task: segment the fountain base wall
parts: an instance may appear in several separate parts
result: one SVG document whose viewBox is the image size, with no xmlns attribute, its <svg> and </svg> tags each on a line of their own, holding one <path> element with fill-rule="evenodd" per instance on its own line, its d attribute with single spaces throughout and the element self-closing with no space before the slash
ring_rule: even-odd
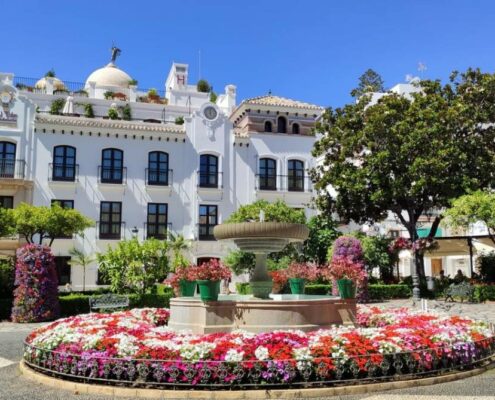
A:
<svg viewBox="0 0 495 400">
<path fill-rule="evenodd" d="M 168 326 L 176 330 L 187 329 L 195 333 L 201 333 L 230 332 L 237 329 L 241 329 L 253 332 L 266 332 L 277 330 L 297 329 L 307 331 L 328 328 L 332 325 L 353 324 L 353 320 L 356 313 L 356 299 L 340 299 L 339 297 L 302 295 L 271 295 L 273 300 L 264 300 L 256 299 L 250 296 L 219 296 L 219 301 L 203 303 L 198 297 L 183 297 L 171 299 L 170 306 L 171 315 Z"/>
</svg>

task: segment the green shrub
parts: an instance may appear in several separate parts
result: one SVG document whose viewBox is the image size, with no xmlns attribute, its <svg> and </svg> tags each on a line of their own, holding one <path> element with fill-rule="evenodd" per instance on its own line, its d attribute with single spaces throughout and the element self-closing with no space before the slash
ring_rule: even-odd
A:
<svg viewBox="0 0 495 400">
<path fill-rule="evenodd" d="M 54 100 L 53 100 L 50 107 L 50 114 L 54 115 L 58 115 L 61 114 L 62 111 L 65 104 L 65 99 L 61 98 L 59 98 Z"/>
<path fill-rule="evenodd" d="M 308 295 L 327 295 L 331 293 L 332 285 L 328 284 L 313 284 L 309 285 L 305 285 L 305 291 L 304 293 Z"/>
<path fill-rule="evenodd" d="M 495 252 L 493 251 L 488 253 L 483 253 L 479 256 L 478 256 L 476 264 L 477 264 L 477 268 L 481 276 L 483 282 L 488 283 L 495 283 Z"/>
<path fill-rule="evenodd" d="M 493 301 L 495 301 L 495 285 L 475 285 L 474 295 L 474 299 L 478 302 Z"/>
<path fill-rule="evenodd" d="M 183 125 L 184 123 L 184 118 L 181 116 L 179 116 L 175 118 L 175 124 L 178 125 Z"/>
<path fill-rule="evenodd" d="M 85 104 L 84 105 L 84 116 L 87 118 L 93 118 L 95 117 L 94 112 L 92 105 L 93 104 L 87 103 Z"/>
<path fill-rule="evenodd" d="M 251 288 L 248 282 L 243 282 L 245 283 L 236 283 L 236 287 L 237 293 L 241 295 L 245 295 L 252 294 L 251 289 Z"/>
<path fill-rule="evenodd" d="M 15 270 L 14 261 L 11 259 L 0 259 L 0 298 L 13 298 L 14 283 L 15 275 Z"/>
<path fill-rule="evenodd" d="M 370 299 L 375 300 L 391 299 L 408 298 L 413 294 L 409 286 L 401 284 L 381 285 L 368 285 L 368 291 Z"/>
<path fill-rule="evenodd" d="M 130 121 L 132 118 L 132 111 L 130 105 L 127 103 L 122 109 L 122 116 L 123 120 L 125 120 Z"/>
<path fill-rule="evenodd" d="M 118 112 L 117 110 L 113 108 L 109 108 L 107 113 L 108 117 L 112 120 L 115 120 L 119 118 Z"/>
<path fill-rule="evenodd" d="M 202 79 L 197 82 L 197 91 L 200 92 L 206 93 L 210 92 L 211 88 L 210 84 L 206 80 Z"/>
</svg>

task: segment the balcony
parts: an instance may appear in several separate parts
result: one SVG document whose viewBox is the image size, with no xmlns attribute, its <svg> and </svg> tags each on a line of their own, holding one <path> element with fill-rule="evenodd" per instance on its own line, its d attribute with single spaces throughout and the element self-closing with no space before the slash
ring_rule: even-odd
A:
<svg viewBox="0 0 495 400">
<path fill-rule="evenodd" d="M 198 175 L 197 184 L 198 188 L 221 189 L 223 189 L 223 172 L 208 172 L 198 171 L 197 174 Z"/>
<path fill-rule="evenodd" d="M 25 169 L 26 164 L 24 160 L 6 159 L 0 159 L 0 179 L 24 180 L 25 176 Z"/>
<path fill-rule="evenodd" d="M 98 238 L 101 240 L 118 240 L 125 239 L 125 231 L 126 223 L 123 221 L 119 222 L 115 222 L 97 221 L 96 225 L 97 225 Z"/>
<path fill-rule="evenodd" d="M 173 181 L 173 170 L 169 169 L 152 169 L 146 168 L 145 171 L 146 186 L 170 186 Z"/>
<path fill-rule="evenodd" d="M 70 165 L 64 164 L 59 164 L 49 163 L 49 182 L 79 182 L 79 164 Z"/>
<path fill-rule="evenodd" d="M 152 224 L 144 223 L 144 239 L 148 239 L 153 238 L 161 240 L 167 240 L 168 236 L 168 233 L 172 231 L 172 223 L 158 224 Z"/>
<path fill-rule="evenodd" d="M 312 184 L 309 176 L 281 175 L 264 175 L 256 174 L 256 183 L 255 187 L 256 191 L 283 192 L 306 193 L 312 193 Z"/>
<path fill-rule="evenodd" d="M 108 167 L 99 165 L 98 168 L 98 183 L 105 184 L 126 185 L 127 181 L 127 167 Z"/>
</svg>

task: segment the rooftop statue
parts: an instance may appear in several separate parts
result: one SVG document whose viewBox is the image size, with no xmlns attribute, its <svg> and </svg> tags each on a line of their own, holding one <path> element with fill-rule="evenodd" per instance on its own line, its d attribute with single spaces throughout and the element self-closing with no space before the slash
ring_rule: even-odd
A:
<svg viewBox="0 0 495 400">
<path fill-rule="evenodd" d="M 117 48 L 116 46 L 112 46 L 111 51 L 111 63 L 115 63 L 116 59 L 121 53 L 121 49 Z"/>
</svg>

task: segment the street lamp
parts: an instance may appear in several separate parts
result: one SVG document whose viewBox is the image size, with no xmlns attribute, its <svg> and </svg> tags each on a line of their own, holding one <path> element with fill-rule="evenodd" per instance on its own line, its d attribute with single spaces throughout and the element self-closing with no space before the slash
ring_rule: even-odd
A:
<svg viewBox="0 0 495 400">
<path fill-rule="evenodd" d="M 133 235 L 133 237 L 137 237 L 138 232 L 139 232 L 137 227 L 135 225 L 131 231 Z"/>
</svg>

